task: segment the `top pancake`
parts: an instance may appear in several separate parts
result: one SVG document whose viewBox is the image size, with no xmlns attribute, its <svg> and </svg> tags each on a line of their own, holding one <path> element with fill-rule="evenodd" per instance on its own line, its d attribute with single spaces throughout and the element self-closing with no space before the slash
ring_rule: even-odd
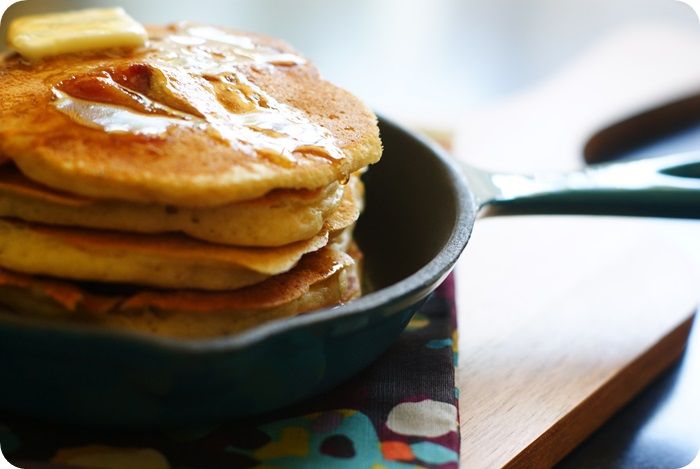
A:
<svg viewBox="0 0 700 469">
<path fill-rule="evenodd" d="M 137 50 L 66 55 L 31 63 L 14 54 L 0 62 L 0 158 L 11 158 L 27 177 L 56 189 L 90 197 L 176 205 L 186 207 L 206 207 L 257 198 L 276 188 L 315 189 L 346 178 L 353 172 L 380 159 L 381 148 L 375 116 L 354 96 L 322 79 L 315 67 L 282 42 L 262 36 L 182 23 L 165 27 L 149 27 L 149 44 Z"/>
</svg>

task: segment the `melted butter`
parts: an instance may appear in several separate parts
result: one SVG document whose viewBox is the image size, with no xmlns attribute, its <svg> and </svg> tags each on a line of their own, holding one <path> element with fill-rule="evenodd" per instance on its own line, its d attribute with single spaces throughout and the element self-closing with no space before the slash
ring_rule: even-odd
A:
<svg viewBox="0 0 700 469">
<path fill-rule="evenodd" d="M 55 105 L 57 109 L 82 125 L 103 130 L 109 133 L 125 133 L 149 136 L 161 136 L 166 133 L 169 127 L 173 125 L 185 125 L 192 126 L 193 123 L 185 120 L 153 114 L 144 114 L 124 106 L 101 103 L 76 98 L 66 94 L 59 90 L 54 88 L 53 92 L 56 98 Z"/>
<path fill-rule="evenodd" d="M 132 64 L 124 70 L 106 70 L 60 83 L 54 90 L 56 108 L 80 124 L 114 133 L 129 133 L 162 137 L 172 125 L 197 127 L 212 137 L 246 153 L 263 158 L 282 166 L 291 166 L 297 163 L 300 155 L 320 157 L 333 161 L 342 159 L 344 155 L 328 130 L 310 121 L 302 111 L 279 102 L 249 80 L 242 71 L 242 66 L 290 66 L 306 63 L 303 58 L 256 43 L 248 37 L 227 33 L 216 28 L 181 24 L 176 26 L 173 34 L 152 38 L 139 64 Z"/>
</svg>

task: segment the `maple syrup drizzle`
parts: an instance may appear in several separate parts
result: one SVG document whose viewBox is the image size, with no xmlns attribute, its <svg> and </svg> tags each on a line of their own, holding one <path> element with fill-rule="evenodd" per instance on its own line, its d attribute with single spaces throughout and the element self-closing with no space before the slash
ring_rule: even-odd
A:
<svg viewBox="0 0 700 469">
<path fill-rule="evenodd" d="M 285 167 L 296 164 L 300 155 L 314 156 L 336 161 L 345 158 L 330 131 L 310 121 L 302 111 L 277 101 L 242 74 L 241 65 L 254 63 L 266 66 L 292 66 L 306 63 L 303 58 L 255 43 L 250 37 L 231 34 L 212 27 L 178 24 L 173 33 L 152 39 L 137 63 L 121 68 L 112 67 L 64 80 L 53 87 L 56 108 L 82 125 L 112 133 L 131 134 L 163 137 L 172 126 L 196 128 L 227 144 L 250 154 L 260 156 Z"/>
</svg>

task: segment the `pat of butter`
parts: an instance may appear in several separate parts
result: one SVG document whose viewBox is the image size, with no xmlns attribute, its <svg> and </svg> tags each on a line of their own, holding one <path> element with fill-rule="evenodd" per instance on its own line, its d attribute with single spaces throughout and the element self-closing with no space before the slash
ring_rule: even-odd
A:
<svg viewBox="0 0 700 469">
<path fill-rule="evenodd" d="M 144 27 L 133 19 L 121 8 L 107 8 L 105 9 L 88 9 L 62 13 L 27 16 L 16 19 L 9 26 L 7 39 L 8 45 L 24 56 L 33 60 L 56 55 L 122 47 L 137 47 L 145 44 L 148 36 Z"/>
</svg>

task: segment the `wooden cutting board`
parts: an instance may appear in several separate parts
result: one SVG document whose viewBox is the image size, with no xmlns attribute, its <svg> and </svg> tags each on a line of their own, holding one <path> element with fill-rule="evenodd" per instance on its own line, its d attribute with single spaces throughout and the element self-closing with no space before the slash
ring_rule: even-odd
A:
<svg viewBox="0 0 700 469">
<path fill-rule="evenodd" d="M 461 463 L 466 469 L 508 466 L 547 467 L 557 462 L 682 354 L 700 294 L 700 221 L 604 217 L 523 216 L 480 219 L 457 269 L 460 338 L 458 376 L 462 436 Z M 455 144 L 457 157 L 484 168 L 517 171 L 575 168 L 582 165 L 582 151 L 589 136 L 618 119 L 700 88 L 700 44 L 697 37 L 658 27 L 642 27 L 619 32 L 539 88 L 486 109 L 476 110 L 466 117 Z"/>
</svg>

